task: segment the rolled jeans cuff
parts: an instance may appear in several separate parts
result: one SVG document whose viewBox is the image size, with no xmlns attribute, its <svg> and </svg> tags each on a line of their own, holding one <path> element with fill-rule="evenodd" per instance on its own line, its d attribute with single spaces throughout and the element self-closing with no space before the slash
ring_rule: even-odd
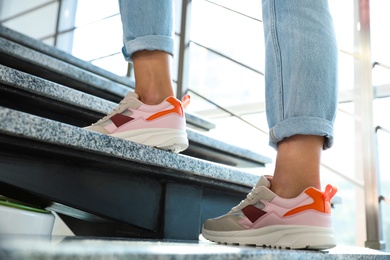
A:
<svg viewBox="0 0 390 260">
<path fill-rule="evenodd" d="M 307 135 L 324 136 L 325 138 L 323 148 L 325 150 L 333 146 L 334 133 L 333 122 L 327 120 L 322 118 L 316 117 L 302 116 L 304 117 L 297 117 L 289 118 L 277 124 L 272 128 L 270 129 L 269 136 L 269 145 L 276 149 L 279 142 L 288 137 L 301 134 L 302 135 Z"/>
<path fill-rule="evenodd" d="M 174 50 L 174 42 L 172 38 L 167 36 L 159 35 L 150 35 L 146 36 L 138 37 L 136 39 L 126 42 L 122 50 L 124 56 L 127 61 L 132 61 L 132 56 L 135 52 L 143 50 L 148 50 L 150 51 L 155 50 L 167 52 L 173 56 Z"/>
</svg>

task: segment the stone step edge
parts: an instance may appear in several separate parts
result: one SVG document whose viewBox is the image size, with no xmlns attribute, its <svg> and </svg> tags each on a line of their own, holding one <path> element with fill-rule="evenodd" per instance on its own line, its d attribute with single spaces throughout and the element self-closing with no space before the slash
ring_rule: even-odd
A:
<svg viewBox="0 0 390 260">
<path fill-rule="evenodd" d="M 252 187 L 257 183 L 259 176 L 244 172 L 228 166 L 218 164 L 195 158 L 158 149 L 97 133 L 70 125 L 6 108 L 0 106 L 0 133 L 34 140 L 64 146 L 70 148 L 96 153 L 145 164 L 181 171 L 194 176 L 206 177 L 214 180 Z"/>
<path fill-rule="evenodd" d="M 0 81 L 8 85 L 36 94 L 76 106 L 98 112 L 104 114 L 110 113 L 117 104 L 113 102 L 73 89 L 26 73 L 1 65 L 0 66 L 0 71 L 4 71 L 0 75 Z M 256 162 L 271 163 L 271 159 L 249 150 L 231 145 L 225 143 L 206 136 L 193 130 L 187 129 L 187 133 L 190 140 L 202 144 L 206 144 L 208 146 L 221 151 L 225 151 L 230 150 L 227 153 L 242 157 Z"/>
<path fill-rule="evenodd" d="M 84 69 L 84 68 L 62 60 L 61 57 L 53 56 L 45 52 L 41 53 L 34 49 L 28 49 L 28 47 L 13 41 L 9 39 L 0 37 L 0 50 L 1 50 L 11 56 L 20 59 L 26 60 L 37 66 L 48 68 L 56 73 L 63 73 L 68 77 L 81 82 L 84 80 L 88 80 L 89 85 L 97 89 L 109 92 L 120 97 L 124 97 L 129 91 L 134 90 L 134 83 L 125 86 L 123 83 L 112 82 L 112 78 L 106 78 L 100 73 L 96 73 L 93 71 Z M 215 128 L 215 124 L 193 113 L 187 113 L 189 123 L 200 129 L 208 131 L 209 130 Z M 78 63 L 82 62 L 81 59 Z M 134 82 L 131 79 L 130 82 Z"/>
<path fill-rule="evenodd" d="M 15 31 L 7 27 L 0 25 L 0 37 L 4 38 L 29 48 L 55 58 L 76 66 L 93 73 L 99 75 L 116 82 L 134 88 L 135 82 L 127 77 L 121 76 L 101 68 L 89 62 L 76 57 L 55 47 L 46 44 L 40 41 Z"/>
</svg>

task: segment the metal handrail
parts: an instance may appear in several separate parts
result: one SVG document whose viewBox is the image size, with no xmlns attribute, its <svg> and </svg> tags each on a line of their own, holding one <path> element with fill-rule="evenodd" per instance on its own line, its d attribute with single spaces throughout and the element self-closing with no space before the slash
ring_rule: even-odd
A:
<svg viewBox="0 0 390 260">
<path fill-rule="evenodd" d="M 377 134 L 379 130 L 383 131 L 385 133 L 390 134 L 390 129 L 388 129 L 378 125 L 378 126 L 375 127 L 375 134 Z M 388 198 L 382 195 L 380 195 L 379 198 L 379 203 L 383 201 L 384 202 L 388 204 L 390 204 L 390 198 Z"/>
<path fill-rule="evenodd" d="M 77 29 L 92 25 L 93 24 L 94 24 L 107 19 L 120 15 L 119 13 L 115 13 L 115 14 L 110 15 L 97 20 L 95 20 L 91 22 L 84 24 L 81 26 L 74 26 L 67 28 L 69 29 L 62 30 L 57 32 L 58 35 L 68 33 L 76 30 Z M 52 35 L 46 35 L 48 36 L 44 36 L 38 39 L 39 41 L 43 41 L 48 39 L 54 36 Z"/>
<path fill-rule="evenodd" d="M 382 201 L 388 204 L 390 204 L 390 199 L 386 197 L 385 198 L 382 194 L 380 197 L 379 195 L 379 202 L 383 202 Z"/>
<path fill-rule="evenodd" d="M 222 5 L 209 0 L 205 0 L 205 2 L 207 2 L 211 4 L 215 5 L 219 7 L 227 10 L 237 14 L 248 18 L 259 22 L 262 22 L 262 20 L 256 18 L 237 11 Z"/>
<path fill-rule="evenodd" d="M 267 135 L 269 134 L 269 132 L 260 128 L 257 126 L 248 121 L 243 118 L 238 114 L 226 108 L 207 98 L 203 95 L 191 89 L 187 89 L 187 92 L 191 92 L 193 93 L 204 100 L 220 109 L 229 114 L 235 117 L 249 125 L 263 133 Z"/>
<path fill-rule="evenodd" d="M 379 66 L 384 68 L 390 70 L 390 66 L 379 62 L 374 62 L 373 65 L 373 69 L 375 66 Z"/>
<path fill-rule="evenodd" d="M 364 182 L 360 181 L 359 181 L 344 174 L 329 166 L 323 163 L 321 163 L 321 166 L 327 169 L 333 173 L 334 173 L 339 176 L 351 183 L 358 187 L 363 189 L 364 187 Z"/>
<path fill-rule="evenodd" d="M 224 58 L 250 70 L 263 76 L 264 76 L 264 72 L 258 70 L 237 60 L 234 59 L 213 49 L 199 43 L 195 41 L 191 40 L 190 42 L 206 50 Z"/>
<path fill-rule="evenodd" d="M 380 130 L 386 133 L 390 134 L 390 129 L 388 129 L 378 125 L 378 126 L 375 127 L 375 133 L 376 133 Z"/>
</svg>

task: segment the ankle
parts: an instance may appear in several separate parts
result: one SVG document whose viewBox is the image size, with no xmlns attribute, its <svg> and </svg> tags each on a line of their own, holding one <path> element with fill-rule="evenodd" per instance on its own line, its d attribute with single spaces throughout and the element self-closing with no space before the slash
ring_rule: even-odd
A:
<svg viewBox="0 0 390 260">
<path fill-rule="evenodd" d="M 141 102 L 148 105 L 155 105 L 159 104 L 164 101 L 164 100 L 170 96 L 174 96 L 174 93 L 169 91 L 153 91 L 143 92 L 135 90 L 138 95 Z"/>
<path fill-rule="evenodd" d="M 170 96 L 174 96 L 173 85 L 171 74 L 171 68 L 172 56 L 166 52 L 160 51 L 145 51 L 136 52 L 133 56 L 135 77 L 136 81 L 136 86 L 135 91 L 139 96 L 140 101 L 149 105 L 155 105 L 160 103 Z"/>
<path fill-rule="evenodd" d="M 291 180 L 275 179 L 274 177 L 271 182 L 271 185 L 270 190 L 280 197 L 283 198 L 294 198 L 298 196 L 309 187 L 313 187 L 320 190 L 321 189 L 320 182 L 319 180 L 315 179 L 303 181 L 301 180 L 299 181 L 295 178 Z"/>
</svg>

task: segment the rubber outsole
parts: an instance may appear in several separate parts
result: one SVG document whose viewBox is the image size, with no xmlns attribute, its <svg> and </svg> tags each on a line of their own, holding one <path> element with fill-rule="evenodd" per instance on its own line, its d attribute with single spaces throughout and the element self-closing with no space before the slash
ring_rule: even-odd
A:
<svg viewBox="0 0 390 260">
<path fill-rule="evenodd" d="M 203 237 L 213 242 L 223 244 L 253 246 L 286 249 L 299 249 L 322 250 L 328 249 L 337 245 L 331 228 L 327 228 L 306 226 L 287 226 L 279 225 L 277 226 L 272 226 L 254 230 L 232 231 L 225 231 L 221 232 L 217 231 L 212 231 L 203 229 L 202 233 Z"/>
</svg>

